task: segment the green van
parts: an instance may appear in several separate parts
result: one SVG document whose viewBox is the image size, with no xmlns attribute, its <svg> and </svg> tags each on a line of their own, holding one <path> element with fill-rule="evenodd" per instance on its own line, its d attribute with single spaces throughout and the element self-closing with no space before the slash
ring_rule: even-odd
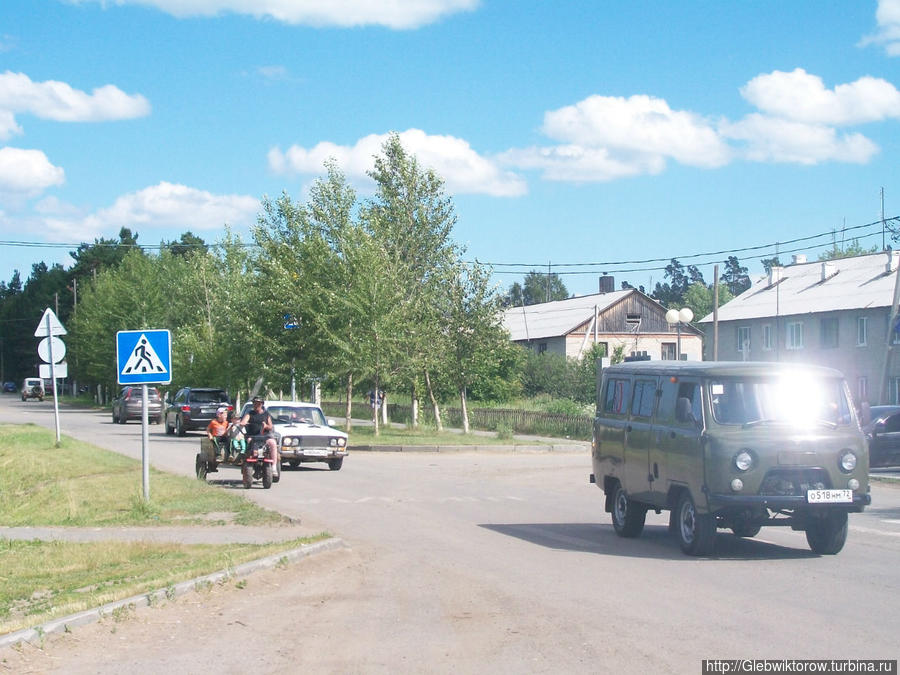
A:
<svg viewBox="0 0 900 675">
<path fill-rule="evenodd" d="M 867 447 L 842 374 L 833 369 L 795 364 L 752 362 L 641 362 L 618 364 L 601 370 L 596 413 L 593 428 L 591 481 L 603 489 L 616 534 L 627 538 L 640 536 L 648 510 L 670 510 L 669 526 L 687 555 L 707 555 L 713 553 L 717 528 L 727 528 L 740 537 L 754 537 L 763 526 L 786 526 L 805 532 L 810 549 L 820 554 L 837 554 L 846 542 L 848 513 L 861 511 L 870 503 Z"/>
</svg>

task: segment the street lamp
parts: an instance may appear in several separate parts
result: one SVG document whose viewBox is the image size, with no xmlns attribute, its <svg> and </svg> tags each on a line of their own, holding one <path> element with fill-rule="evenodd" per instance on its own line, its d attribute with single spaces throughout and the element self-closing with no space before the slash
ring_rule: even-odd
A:
<svg viewBox="0 0 900 675">
<path fill-rule="evenodd" d="M 692 310 L 686 307 L 679 310 L 675 309 L 669 309 L 666 313 L 665 317 L 668 324 L 675 324 L 677 333 L 677 360 L 682 360 L 681 345 L 681 328 L 682 324 L 687 324 L 691 322 L 694 317 Z"/>
</svg>

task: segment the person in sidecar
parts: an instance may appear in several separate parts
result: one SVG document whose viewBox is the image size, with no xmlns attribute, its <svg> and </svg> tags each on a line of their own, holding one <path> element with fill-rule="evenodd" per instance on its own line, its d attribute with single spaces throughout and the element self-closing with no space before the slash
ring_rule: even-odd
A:
<svg viewBox="0 0 900 675">
<path fill-rule="evenodd" d="M 264 405 L 264 399 L 258 395 L 252 398 L 252 408 L 243 416 L 239 422 L 240 425 L 245 427 L 247 431 L 247 436 L 254 436 L 267 435 L 266 446 L 269 451 L 269 456 L 275 459 L 277 467 L 278 457 L 277 444 L 273 433 L 274 425 L 271 416 Z"/>
<path fill-rule="evenodd" d="M 227 418 L 228 411 L 227 407 L 223 406 L 217 409 L 215 418 L 209 424 L 207 428 L 207 433 L 208 437 L 213 443 L 216 450 L 217 461 L 224 461 L 227 454 L 230 454 L 228 450 L 230 442 L 227 434 L 229 426 L 229 422 Z"/>
</svg>

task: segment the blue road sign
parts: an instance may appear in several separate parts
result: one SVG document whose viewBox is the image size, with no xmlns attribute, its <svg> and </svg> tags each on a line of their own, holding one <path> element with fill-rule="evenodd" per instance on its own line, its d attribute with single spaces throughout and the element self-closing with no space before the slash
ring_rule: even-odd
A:
<svg viewBox="0 0 900 675">
<path fill-rule="evenodd" d="M 128 384 L 169 384 L 171 380 L 171 338 L 169 330 L 148 330 L 118 331 L 116 337 L 118 383 L 123 385 Z"/>
</svg>

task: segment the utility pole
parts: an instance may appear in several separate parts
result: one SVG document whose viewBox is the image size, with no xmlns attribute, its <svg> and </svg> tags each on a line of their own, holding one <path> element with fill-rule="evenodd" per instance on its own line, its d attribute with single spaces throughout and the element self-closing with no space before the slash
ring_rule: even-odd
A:
<svg viewBox="0 0 900 675">
<path fill-rule="evenodd" d="M 551 276 L 550 278 L 551 272 L 551 264 L 549 260 L 548 263 L 547 281 L 546 288 L 546 302 L 550 302 L 550 290 Z"/>
<path fill-rule="evenodd" d="M 884 206 L 884 189 L 882 186 L 880 190 L 881 202 L 881 210 L 882 232 L 882 250 L 884 251 L 886 247 L 885 234 L 886 225 L 885 227 Z"/>
</svg>

